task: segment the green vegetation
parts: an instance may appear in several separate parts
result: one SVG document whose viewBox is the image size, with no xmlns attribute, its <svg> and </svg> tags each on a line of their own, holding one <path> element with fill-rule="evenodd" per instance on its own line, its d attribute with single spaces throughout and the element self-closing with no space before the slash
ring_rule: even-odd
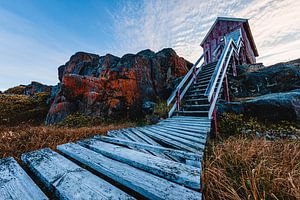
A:
<svg viewBox="0 0 300 200">
<path fill-rule="evenodd" d="M 0 125 L 14 125 L 22 123 L 38 124 L 43 123 L 49 109 L 49 105 L 47 104 L 47 100 L 49 97 L 49 93 L 38 93 L 32 96 L 20 95 L 0 94 Z"/>
<path fill-rule="evenodd" d="M 84 127 L 95 126 L 99 125 L 108 124 L 114 122 L 110 119 L 104 118 L 92 116 L 87 116 L 80 113 L 75 113 L 70 115 L 69 115 L 63 120 L 56 125 L 58 126 L 71 127 L 75 128 Z"/>
<path fill-rule="evenodd" d="M 283 137 L 291 135 L 296 135 L 300 136 L 300 124 L 295 122 L 282 121 L 274 123 L 272 122 L 262 122 L 255 118 L 251 117 L 246 117 L 241 114 L 239 115 L 228 113 L 219 118 L 220 133 L 219 135 L 223 138 L 238 135 L 242 135 L 247 137 L 260 136 L 265 136 L 267 133 L 275 137 Z"/>
<path fill-rule="evenodd" d="M 171 107 L 167 106 L 167 102 L 164 100 L 162 100 L 158 102 L 155 106 L 154 110 L 154 114 L 157 115 L 162 118 L 167 118 L 169 110 L 171 109 L 169 108 Z"/>
<path fill-rule="evenodd" d="M 25 91 L 26 86 L 19 85 L 21 86 L 16 86 L 12 88 L 9 88 L 9 89 L 5 91 L 5 93 L 12 94 L 17 94 L 21 95 L 24 94 L 24 89 Z"/>
</svg>

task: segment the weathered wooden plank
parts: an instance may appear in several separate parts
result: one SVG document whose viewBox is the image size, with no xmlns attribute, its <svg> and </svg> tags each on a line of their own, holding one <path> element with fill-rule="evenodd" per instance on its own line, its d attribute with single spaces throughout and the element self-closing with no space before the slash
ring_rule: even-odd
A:
<svg viewBox="0 0 300 200">
<path fill-rule="evenodd" d="M 30 200 L 34 199 L 39 200 L 39 199 L 43 200 L 48 199 L 47 197 L 32 180 L 26 173 L 12 157 L 8 157 L 10 158 L 0 159 L 0 199 L 9 200 Z"/>
<path fill-rule="evenodd" d="M 189 140 L 185 139 L 175 136 L 172 135 L 161 131 L 158 131 L 154 129 L 149 127 L 146 127 L 144 128 L 154 133 L 162 136 L 173 140 L 182 143 L 180 144 L 185 144 L 185 145 L 190 147 L 194 149 L 199 151 L 203 150 L 205 146 L 203 144 L 194 142 Z"/>
<path fill-rule="evenodd" d="M 93 138 L 95 138 L 102 141 L 112 143 L 118 145 L 124 145 L 129 147 L 131 146 L 136 148 L 140 148 L 153 151 L 154 152 L 163 153 L 181 158 L 185 160 L 191 160 L 198 161 L 200 162 L 202 158 L 203 154 L 197 154 L 184 151 L 177 150 L 169 148 L 167 148 L 159 146 L 154 146 L 152 145 L 139 143 L 121 139 L 117 138 L 113 138 L 105 136 L 98 135 Z"/>
<path fill-rule="evenodd" d="M 211 123 L 205 122 L 179 122 L 176 121 L 172 122 L 163 122 L 158 125 L 175 125 L 180 126 L 189 127 L 197 129 L 200 129 L 204 127 L 204 128 L 206 127 L 210 127 L 211 125 Z"/>
<path fill-rule="evenodd" d="M 158 126 L 155 127 L 159 127 L 159 129 L 170 131 L 174 131 L 174 132 L 182 134 L 191 136 L 204 139 L 206 140 L 207 136 L 207 132 L 194 132 L 181 130 L 172 128 L 169 128 Z"/>
<path fill-rule="evenodd" d="M 161 148 L 161 145 L 143 133 L 141 132 L 136 128 L 132 128 L 131 131 L 134 134 L 140 137 L 140 138 L 144 138 L 142 139 L 148 143 L 146 144 L 150 144 L 156 146 L 160 146 Z M 173 160 L 179 162 L 180 162 L 182 161 L 175 156 L 170 155 L 169 153 L 169 155 L 158 153 L 160 154 L 154 154 L 157 156 L 164 158 Z"/>
<path fill-rule="evenodd" d="M 113 160 L 93 151 L 83 147 L 77 144 L 72 143 L 68 143 L 57 147 L 60 151 L 86 165 L 117 182 L 137 192 L 145 197 L 151 199 L 166 200 L 199 199 L 200 193 L 194 191 L 186 188 L 177 184 L 171 182 L 159 177 L 138 169 L 129 165 Z"/>
<path fill-rule="evenodd" d="M 160 125 L 158 126 L 162 126 L 164 127 L 177 129 L 193 132 L 208 132 L 210 131 L 210 127 L 209 126 L 201 127 L 194 127 L 182 125 Z"/>
<path fill-rule="evenodd" d="M 60 199 L 128 199 L 135 199 L 114 186 L 84 169 L 57 153 L 47 148 L 41 150 L 28 153 L 22 155 L 21 159 L 38 178 Z"/>
<path fill-rule="evenodd" d="M 161 121 L 170 122 L 188 122 L 203 123 L 208 123 L 212 122 L 210 120 L 202 119 L 183 119 L 185 118 L 180 119 L 168 118 Z"/>
<path fill-rule="evenodd" d="M 149 144 L 156 146 L 161 146 L 161 145 L 146 135 L 141 132 L 136 128 L 131 129 L 132 132 L 138 136 L 144 139 L 144 141 L 145 141 Z"/>
<path fill-rule="evenodd" d="M 207 118 L 199 118 L 185 117 L 171 117 L 173 118 L 168 118 L 163 120 L 168 120 L 173 121 L 171 120 L 184 121 L 200 121 L 205 122 L 203 121 L 207 122 L 205 121 L 211 121 Z"/>
<path fill-rule="evenodd" d="M 207 120 L 208 118 L 209 117 L 204 117 L 190 116 L 174 116 L 170 118 L 173 119 L 197 119 L 202 120 L 200 119 L 204 120 Z"/>
<path fill-rule="evenodd" d="M 138 142 L 146 144 L 147 144 L 149 143 L 137 135 L 133 132 L 132 133 L 132 129 L 127 130 L 126 132 L 128 135 L 129 136 L 135 139 L 132 141 L 137 142 Z M 145 152 L 151 153 L 153 155 L 163 158 L 168 159 L 172 159 L 167 156 L 163 154 L 155 152 L 150 151 L 152 150 L 148 150 Z"/>
<path fill-rule="evenodd" d="M 123 133 L 122 129 L 118 130 L 115 130 L 115 137 L 126 139 L 128 140 L 130 138 L 126 137 L 127 136 Z"/>
<path fill-rule="evenodd" d="M 184 164 L 161 158 L 126 148 L 103 142 L 93 139 L 88 139 L 77 143 L 95 151 L 111 158 L 138 168 L 169 180 L 186 186 L 195 189 L 200 189 L 200 176 L 201 170 L 198 168 L 190 166 Z"/>
<path fill-rule="evenodd" d="M 172 130 L 168 130 L 162 129 L 160 126 L 159 128 L 155 126 L 153 126 L 150 128 L 158 131 L 163 132 L 167 134 L 175 136 L 181 138 L 194 142 L 204 144 L 206 143 L 206 140 L 200 137 L 197 137 L 184 134 L 178 133 L 171 129 Z"/>
<path fill-rule="evenodd" d="M 143 140 L 137 137 L 130 132 L 129 133 L 129 129 L 121 129 L 120 131 L 123 133 L 121 134 L 128 138 L 130 141 L 139 142 L 144 142 Z M 129 147 L 136 150 L 138 150 L 144 153 L 148 153 L 152 154 L 152 153 L 146 150 L 134 148 L 135 147 Z"/>
<path fill-rule="evenodd" d="M 192 127 L 204 127 L 202 126 L 206 127 L 211 125 L 211 123 L 209 122 L 197 122 L 191 121 L 193 122 L 183 121 L 161 121 L 157 124 L 162 125 L 166 125 L 164 124 L 171 125 L 186 125 Z"/>
<path fill-rule="evenodd" d="M 201 153 L 202 151 L 197 150 L 179 142 L 161 135 L 154 133 L 145 128 L 139 128 L 140 132 L 141 131 L 150 137 L 161 142 L 169 145 L 178 149 L 183 150 L 184 150 L 196 153 Z"/>
</svg>

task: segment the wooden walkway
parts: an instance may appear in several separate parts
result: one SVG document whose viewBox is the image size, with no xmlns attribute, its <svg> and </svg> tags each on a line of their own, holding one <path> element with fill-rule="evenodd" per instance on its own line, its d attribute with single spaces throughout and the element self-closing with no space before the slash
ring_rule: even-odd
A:
<svg viewBox="0 0 300 200">
<path fill-rule="evenodd" d="M 98 136 L 73 143 L 69 143 L 58 146 L 56 151 L 47 148 L 23 154 L 21 158 L 27 172 L 12 158 L 0 159 L 0 199 L 17 199 L 24 200 L 57 198 L 58 199 L 140 199 L 183 200 L 198 200 L 202 198 L 200 191 L 201 162 L 208 132 L 210 131 L 210 122 L 209 118 L 199 117 L 177 116 L 162 121 L 155 125 L 117 130 L 108 132 L 106 136 Z"/>
</svg>

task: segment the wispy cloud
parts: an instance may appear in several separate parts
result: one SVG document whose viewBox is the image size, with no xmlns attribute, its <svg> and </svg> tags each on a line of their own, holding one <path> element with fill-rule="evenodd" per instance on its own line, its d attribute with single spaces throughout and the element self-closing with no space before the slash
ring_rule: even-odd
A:
<svg viewBox="0 0 300 200">
<path fill-rule="evenodd" d="M 202 51 L 199 45 L 205 35 L 217 16 L 231 16 L 236 17 L 249 18 L 252 30 L 260 55 L 258 61 L 266 64 L 270 64 L 290 59 L 299 58 L 300 54 L 299 41 L 300 43 L 300 1 L 290 0 L 254 0 L 250 1 L 232 0 L 227 1 L 217 0 L 208 1 L 188 0 L 184 1 L 170 0 L 146 0 L 138 6 L 133 2 L 128 3 L 121 12 L 114 14 L 114 27 L 115 33 L 119 41 L 116 48 L 123 52 L 135 52 L 145 48 L 150 48 L 156 51 L 164 47 L 172 47 L 182 56 L 194 62 L 198 58 Z"/>
</svg>

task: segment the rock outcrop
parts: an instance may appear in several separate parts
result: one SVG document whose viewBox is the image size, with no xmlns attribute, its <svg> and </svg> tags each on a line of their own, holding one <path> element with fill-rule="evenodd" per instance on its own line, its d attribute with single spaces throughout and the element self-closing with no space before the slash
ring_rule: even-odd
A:
<svg viewBox="0 0 300 200">
<path fill-rule="evenodd" d="M 250 116 L 256 117 L 262 120 L 277 121 L 283 120 L 292 121 L 300 121 L 300 89 L 282 93 L 274 93 L 260 96 L 250 100 L 239 102 L 227 103 L 223 103 L 219 105 L 218 109 L 218 113 L 231 112 L 238 114 L 244 114 Z"/>
<path fill-rule="evenodd" d="M 120 58 L 109 54 L 102 56 L 81 52 L 75 53 L 65 65 L 59 67 L 58 71 L 60 83 L 60 88 L 48 113 L 46 120 L 46 124 L 52 124 L 60 121 L 70 114 L 77 112 L 87 115 L 114 118 L 136 118 L 142 115 L 142 104 L 149 101 L 154 102 L 160 99 L 166 99 L 170 94 L 177 79 L 186 73 L 192 64 L 177 55 L 175 51 L 171 49 L 165 49 L 156 53 L 150 50 L 145 50 L 135 54 L 127 54 Z"/>
<path fill-rule="evenodd" d="M 296 121 L 300 121 L 300 59 L 284 63 L 280 63 L 267 67 L 260 64 L 237 66 L 238 73 L 238 77 L 229 76 L 230 95 L 235 102 L 227 103 L 223 101 L 219 101 L 218 106 L 218 113 L 221 114 L 225 112 L 230 112 L 238 114 L 242 114 L 259 118 L 263 120 L 276 121 L 281 120 Z"/>
<path fill-rule="evenodd" d="M 284 63 L 280 63 L 267 67 L 263 66 L 262 64 L 238 66 L 238 76 L 236 77 L 230 76 L 229 82 L 230 80 L 231 95 L 236 98 L 241 98 L 258 96 L 272 93 L 285 92 L 290 91 L 296 89 L 300 89 L 300 59 Z"/>
</svg>

